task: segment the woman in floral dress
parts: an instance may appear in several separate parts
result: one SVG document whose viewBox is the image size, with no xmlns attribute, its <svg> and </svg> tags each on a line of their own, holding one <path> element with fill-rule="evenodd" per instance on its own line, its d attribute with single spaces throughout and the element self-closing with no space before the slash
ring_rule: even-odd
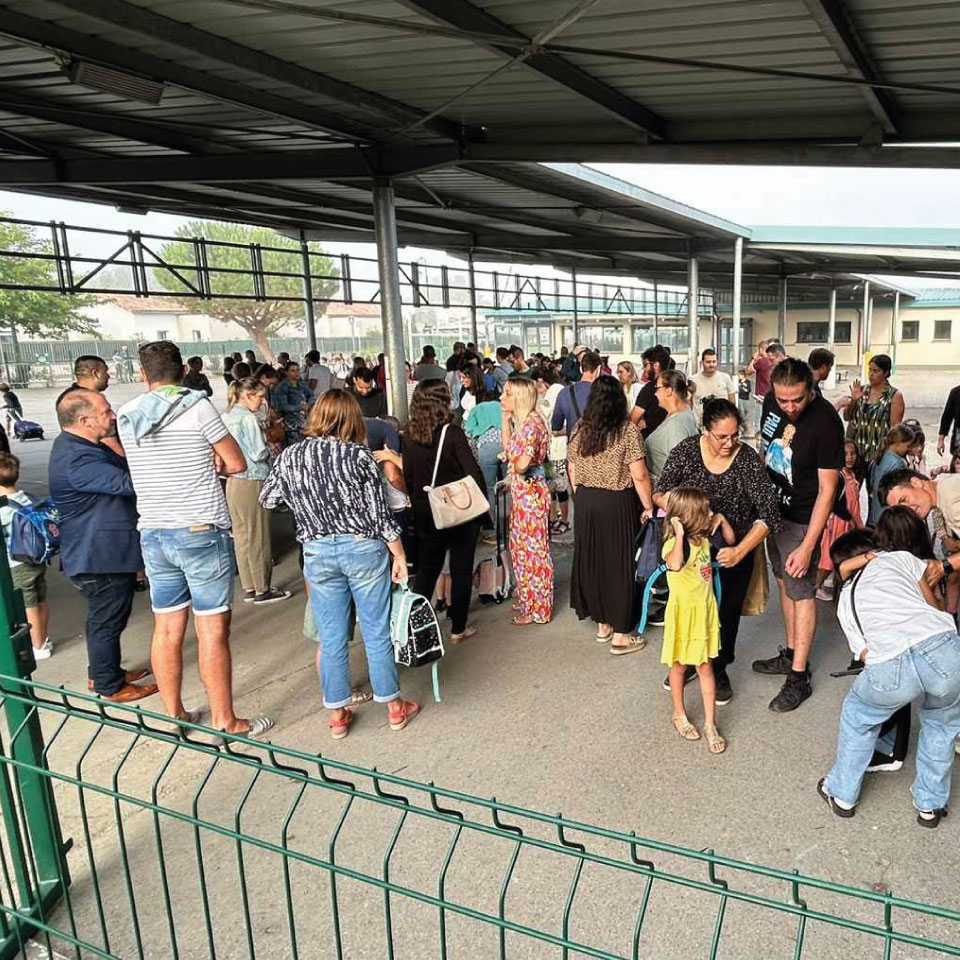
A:
<svg viewBox="0 0 960 960">
<path fill-rule="evenodd" d="M 548 623 L 551 617 L 553 602 L 554 573 L 549 548 L 548 526 L 550 497 L 543 466 L 549 452 L 550 432 L 537 408 L 538 395 L 535 382 L 518 378 L 507 380 L 502 400 L 504 457 L 508 465 L 512 506 L 510 520 L 509 548 L 516 588 L 513 623 L 519 625 Z"/>
</svg>

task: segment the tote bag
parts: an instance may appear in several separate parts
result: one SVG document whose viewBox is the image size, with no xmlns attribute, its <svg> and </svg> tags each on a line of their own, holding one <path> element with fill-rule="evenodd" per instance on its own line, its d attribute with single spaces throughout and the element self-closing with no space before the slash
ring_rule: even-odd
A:
<svg viewBox="0 0 960 960">
<path fill-rule="evenodd" d="M 431 484 L 425 487 L 435 526 L 438 530 L 460 526 L 490 511 L 489 504 L 473 477 L 468 475 L 461 479 L 436 487 L 436 478 L 448 425 L 444 425 L 439 441 Z"/>
<path fill-rule="evenodd" d="M 764 613 L 768 605 L 770 590 L 767 573 L 767 562 L 764 545 L 761 541 L 753 551 L 754 565 L 742 608 L 742 616 L 758 616 Z"/>
</svg>

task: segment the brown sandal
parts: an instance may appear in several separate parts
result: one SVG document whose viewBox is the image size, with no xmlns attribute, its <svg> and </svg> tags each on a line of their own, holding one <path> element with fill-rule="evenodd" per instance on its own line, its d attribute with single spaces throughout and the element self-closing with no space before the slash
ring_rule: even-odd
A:
<svg viewBox="0 0 960 960">
<path fill-rule="evenodd" d="M 647 644 L 646 640 L 642 637 L 636 636 L 631 636 L 627 644 L 615 644 L 611 642 L 609 649 L 609 653 L 614 656 L 624 656 L 641 650 L 645 648 Z"/>
<path fill-rule="evenodd" d="M 727 746 L 727 742 L 719 733 L 715 725 L 705 724 L 703 730 L 703 734 L 706 739 L 709 751 L 714 754 L 720 754 L 726 751 Z"/>
<path fill-rule="evenodd" d="M 680 736 L 684 739 L 690 741 L 695 741 L 700 739 L 701 735 L 695 726 L 685 715 L 681 715 L 672 717 L 673 725 Z"/>
</svg>

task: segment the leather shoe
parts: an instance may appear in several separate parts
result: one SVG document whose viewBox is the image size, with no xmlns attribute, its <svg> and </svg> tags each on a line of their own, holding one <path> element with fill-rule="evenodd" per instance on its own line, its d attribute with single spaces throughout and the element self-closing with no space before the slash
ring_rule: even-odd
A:
<svg viewBox="0 0 960 960">
<path fill-rule="evenodd" d="M 158 687 L 154 684 L 127 684 L 115 693 L 111 695 L 106 695 L 101 699 L 116 703 L 128 703 L 136 701 L 152 695 L 158 693 Z"/>
<path fill-rule="evenodd" d="M 129 670 L 124 672 L 125 680 L 126 684 L 131 684 L 143 678 L 151 672 L 146 669 L 140 669 L 138 670 Z M 94 684 L 92 680 L 88 680 L 88 691 L 94 691 Z"/>
</svg>

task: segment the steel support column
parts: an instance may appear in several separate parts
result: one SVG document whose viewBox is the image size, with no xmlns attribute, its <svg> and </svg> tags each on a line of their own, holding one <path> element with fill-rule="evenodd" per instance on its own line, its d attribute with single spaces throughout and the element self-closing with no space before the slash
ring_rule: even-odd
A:
<svg viewBox="0 0 960 960">
<path fill-rule="evenodd" d="M 387 364 L 387 385 L 391 413 L 405 426 L 408 414 L 404 360 L 403 329 L 393 187 L 390 180 L 375 183 L 373 191 L 373 201 L 384 347 Z"/>
<path fill-rule="evenodd" d="M 473 343 L 479 348 L 479 340 L 477 320 L 475 275 L 473 255 L 472 251 L 468 251 L 467 257 L 468 265 L 470 296 L 471 338 Z"/>
<path fill-rule="evenodd" d="M 900 291 L 894 293 L 891 323 L 892 362 L 895 370 L 897 361 L 897 350 L 899 339 L 899 321 L 900 299 Z"/>
<path fill-rule="evenodd" d="M 699 316 L 698 311 L 699 281 L 699 262 L 696 256 L 688 258 L 688 342 L 688 374 L 693 375 L 697 370 L 696 360 L 697 356 Z"/>
<path fill-rule="evenodd" d="M 735 241 L 733 271 L 732 314 L 731 345 L 731 372 L 735 377 L 739 369 L 740 353 L 742 281 L 743 238 L 737 237 Z"/>
<path fill-rule="evenodd" d="M 573 345 L 579 344 L 579 324 L 578 301 L 577 272 L 576 267 L 572 267 L 571 273 L 573 296 L 572 331 Z"/>
<path fill-rule="evenodd" d="M 653 287 L 654 302 L 653 319 L 653 340 L 654 344 L 657 342 L 659 333 L 658 297 L 658 282 L 654 280 Z"/>
<path fill-rule="evenodd" d="M 778 341 L 782 344 L 785 344 L 787 313 L 787 277 L 782 277 L 779 282 L 779 299 L 778 322 Z"/>
<path fill-rule="evenodd" d="M 317 346 L 316 326 L 310 262 L 309 247 L 305 238 L 305 232 L 300 230 L 300 242 L 303 270 L 303 289 L 305 304 L 305 315 L 309 349 L 316 350 Z"/>
<path fill-rule="evenodd" d="M 829 294 L 828 321 L 828 336 L 827 341 L 828 349 L 834 352 L 835 346 L 835 334 L 836 320 L 837 298 L 837 292 L 836 288 L 832 287 Z"/>
<path fill-rule="evenodd" d="M 864 281 L 862 313 L 861 314 L 861 356 L 864 357 L 870 353 L 870 347 L 872 332 L 870 328 L 871 298 L 871 286 L 869 281 Z"/>
</svg>

